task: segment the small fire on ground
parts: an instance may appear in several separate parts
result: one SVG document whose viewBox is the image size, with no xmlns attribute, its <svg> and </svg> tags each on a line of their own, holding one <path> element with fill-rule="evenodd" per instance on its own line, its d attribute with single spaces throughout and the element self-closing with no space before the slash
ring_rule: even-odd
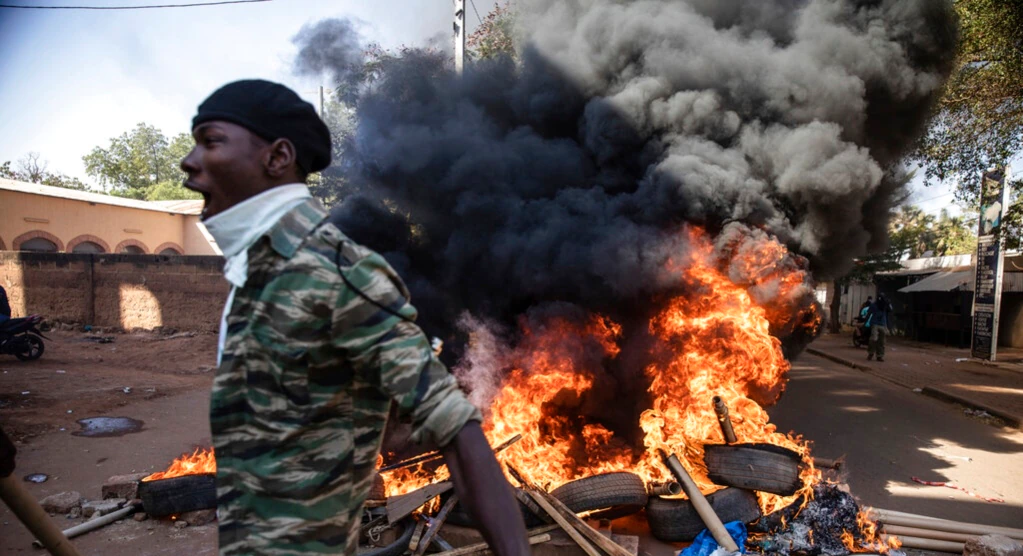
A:
<svg viewBox="0 0 1023 556">
<path fill-rule="evenodd" d="M 177 477 L 188 475 L 209 474 L 216 474 L 216 462 L 213 448 L 196 448 L 194 452 L 190 454 L 186 453 L 175 459 L 165 471 L 157 472 L 150 475 L 142 479 L 144 481 L 152 481 Z"/>
</svg>

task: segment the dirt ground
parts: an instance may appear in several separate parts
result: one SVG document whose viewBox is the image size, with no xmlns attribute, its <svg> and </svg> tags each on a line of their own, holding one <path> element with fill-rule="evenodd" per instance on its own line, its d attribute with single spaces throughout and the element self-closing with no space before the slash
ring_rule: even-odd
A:
<svg viewBox="0 0 1023 556">
<path fill-rule="evenodd" d="M 21 482 L 36 499 L 72 489 L 87 499 L 99 499 L 102 484 L 109 476 L 163 470 L 173 458 L 198 446 L 210 446 L 207 407 L 216 349 L 215 334 L 164 336 L 153 334 L 101 334 L 52 331 L 42 359 L 23 363 L 10 356 L 0 356 L 0 426 L 15 442 L 18 452 L 15 478 L 42 472 L 50 477 L 43 483 Z M 188 553 L 195 556 L 216 554 L 216 525 L 176 529 L 171 521 L 153 520 L 138 522 L 128 519 L 78 538 L 73 542 L 84 555 L 123 555 Z M 141 430 L 120 436 L 91 438 L 71 434 L 82 429 L 77 420 L 100 416 L 132 418 L 142 422 Z M 40 554 L 30 546 L 32 538 L 6 507 L 0 504 L 0 554 Z M 58 525 L 65 529 L 81 522 L 56 515 Z M 99 343 L 89 336 L 113 338 L 110 343 Z"/>
</svg>

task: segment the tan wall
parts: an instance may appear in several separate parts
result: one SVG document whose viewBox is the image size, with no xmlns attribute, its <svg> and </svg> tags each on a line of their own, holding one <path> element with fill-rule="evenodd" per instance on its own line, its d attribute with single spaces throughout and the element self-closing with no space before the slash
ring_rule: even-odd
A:
<svg viewBox="0 0 1023 556">
<path fill-rule="evenodd" d="M 98 255 L 13 252 L 0 252 L 0 283 L 8 292 L 14 317 L 40 313 L 49 321 L 135 329 L 173 328 L 181 330 L 216 331 L 229 287 L 222 275 L 223 258 L 217 257 L 104 254 Z"/>
<path fill-rule="evenodd" d="M 94 236 L 102 240 L 112 253 L 123 241 L 138 242 L 144 245 L 146 253 L 153 253 L 161 247 L 171 244 L 185 250 L 185 254 L 210 255 L 216 253 L 208 244 L 195 239 L 198 216 L 131 208 L 8 190 L 0 190 L 0 239 L 3 243 L 2 249 L 14 250 L 14 240 L 26 233 L 40 231 L 57 238 L 65 251 L 70 251 L 69 244 L 82 235 Z"/>
<path fill-rule="evenodd" d="M 212 237 L 206 229 L 201 223 L 198 215 L 188 215 L 184 216 L 183 241 L 182 245 L 187 255 L 221 255 L 219 249 L 214 247 L 216 244 Z"/>
</svg>

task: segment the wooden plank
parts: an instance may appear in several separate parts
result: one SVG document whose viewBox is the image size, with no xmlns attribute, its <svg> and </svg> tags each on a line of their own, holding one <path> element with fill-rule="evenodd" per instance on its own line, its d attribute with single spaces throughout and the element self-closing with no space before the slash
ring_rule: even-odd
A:
<svg viewBox="0 0 1023 556">
<path fill-rule="evenodd" d="M 389 524 L 393 524 L 408 516 L 414 511 L 433 498 L 444 493 L 453 488 L 451 481 L 443 481 L 445 482 L 434 483 L 400 496 L 389 498 L 386 505 L 387 519 Z"/>
<path fill-rule="evenodd" d="M 481 556 L 493 553 L 487 543 L 482 542 L 452 550 L 433 554 L 432 556 Z M 548 533 L 540 533 L 542 534 L 533 535 L 527 538 L 528 544 L 533 545 L 540 544 L 551 540 L 551 535 Z"/>
<path fill-rule="evenodd" d="M 416 551 L 420 543 L 421 537 L 427 526 L 426 520 L 421 520 L 417 522 L 417 523 L 408 547 L 409 551 Z"/>
<path fill-rule="evenodd" d="M 572 539 L 585 552 L 590 556 L 601 556 L 600 552 L 564 517 L 543 495 L 541 491 L 527 487 L 527 492 L 530 496 Z M 600 537 L 599 533 L 594 532 L 596 536 Z M 587 525 L 586 528 L 592 531 Z"/>
<path fill-rule="evenodd" d="M 549 505 L 561 517 L 572 525 L 577 532 L 583 535 L 590 541 L 611 556 L 634 556 L 622 547 L 615 543 L 610 539 L 605 537 L 591 527 L 560 501 L 546 492 L 530 490 L 531 493 L 535 493 Z"/>
<path fill-rule="evenodd" d="M 453 508 L 458 502 L 458 496 L 453 494 L 445 503 L 437 515 L 430 523 L 420 543 L 414 552 L 414 556 L 422 556 L 425 552 L 426 548 L 429 546 Z"/>
</svg>

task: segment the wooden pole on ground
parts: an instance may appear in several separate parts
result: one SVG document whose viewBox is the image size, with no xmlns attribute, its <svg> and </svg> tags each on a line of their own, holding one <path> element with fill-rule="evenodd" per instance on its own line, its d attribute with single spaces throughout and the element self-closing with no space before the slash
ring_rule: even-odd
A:
<svg viewBox="0 0 1023 556">
<path fill-rule="evenodd" d="M 721 520 L 716 514 L 696 484 L 675 455 L 659 449 L 660 455 L 664 463 L 679 482 L 693 506 L 714 538 L 718 545 L 733 553 L 739 550 L 734 540 L 730 537 Z"/>
<path fill-rule="evenodd" d="M 956 533 L 962 533 L 974 535 L 999 534 L 1023 541 L 1023 529 L 1019 529 L 961 522 L 876 508 L 868 508 L 867 511 L 871 518 L 886 524 L 926 529 Z"/>
<path fill-rule="evenodd" d="M 11 475 L 0 479 L 0 497 L 15 515 L 53 556 L 81 556 L 80 554 L 31 494 Z"/>
</svg>

